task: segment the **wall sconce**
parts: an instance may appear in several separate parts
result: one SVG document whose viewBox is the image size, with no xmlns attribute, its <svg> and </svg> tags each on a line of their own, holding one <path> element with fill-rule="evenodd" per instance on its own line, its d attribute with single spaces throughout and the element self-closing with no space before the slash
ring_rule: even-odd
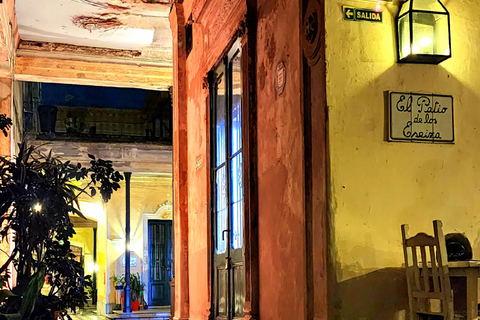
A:
<svg viewBox="0 0 480 320">
<path fill-rule="evenodd" d="M 407 0 L 402 6 L 396 20 L 397 24 L 398 39 L 397 43 L 398 55 L 398 62 L 405 63 L 414 63 L 437 64 L 451 57 L 450 16 L 444 5 L 438 0 Z"/>
</svg>

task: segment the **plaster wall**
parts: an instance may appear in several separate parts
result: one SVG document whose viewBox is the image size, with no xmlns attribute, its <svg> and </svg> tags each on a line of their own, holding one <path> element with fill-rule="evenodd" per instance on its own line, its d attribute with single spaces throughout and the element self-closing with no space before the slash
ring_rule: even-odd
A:
<svg viewBox="0 0 480 320">
<path fill-rule="evenodd" d="M 9 118 L 11 115 L 11 106 L 12 80 L 8 78 L 0 78 L 0 114 L 6 114 Z M 0 134 L 0 156 L 11 156 L 11 135 L 5 137 L 1 131 Z M 9 252 L 10 247 L 8 243 L 3 242 L 0 246 L 1 251 L 0 256 L 0 265 L 2 265 L 8 260 L 8 256 L 2 251 Z"/>
<path fill-rule="evenodd" d="M 9 132 L 9 137 L 11 138 L 12 144 L 11 148 L 13 154 L 18 154 L 18 143 L 22 142 L 23 136 L 23 119 L 24 103 L 22 93 L 23 95 L 23 83 L 16 81 L 12 81 L 12 102 L 13 106 L 11 111 L 13 116 L 11 116 L 13 124 Z"/>
<path fill-rule="evenodd" d="M 213 0 L 215 1 L 183 1 L 183 20 L 188 21 L 191 16 L 193 20 L 193 47 L 185 62 L 186 90 L 186 120 L 188 129 L 187 136 L 188 144 L 179 146 L 188 148 L 185 160 L 188 173 L 186 179 L 181 179 L 179 183 L 184 183 L 188 180 L 188 186 L 182 186 L 183 191 L 187 190 L 188 206 L 184 212 L 180 207 L 176 214 L 182 215 L 188 212 L 188 244 L 188 287 L 183 286 L 181 282 L 176 282 L 176 286 L 189 296 L 188 305 L 184 304 L 175 309 L 176 314 L 180 314 L 181 320 L 188 313 L 182 310 L 187 306 L 189 319 L 208 319 L 211 305 L 210 298 L 211 289 L 210 274 L 210 221 L 209 204 L 210 190 L 208 184 L 210 178 L 209 163 L 210 159 L 209 138 L 208 87 L 204 86 L 208 72 L 213 69 L 228 48 L 241 21 L 246 12 L 246 4 L 242 1 L 237 1 Z M 174 46 L 178 45 L 180 50 L 184 50 L 183 44 L 178 44 L 174 38 Z M 186 262 L 177 260 L 176 265 Z M 176 247 L 181 242 L 176 240 Z M 180 295 L 175 300 L 180 301 Z"/>
<path fill-rule="evenodd" d="M 15 0 L 8 0 L 0 2 L 0 77 L 12 78 L 12 69 L 14 61 L 15 51 L 20 40 L 18 32 L 17 20 L 15 12 Z"/>
<path fill-rule="evenodd" d="M 13 83 L 10 78 L 0 78 L 0 114 L 4 114 L 8 117 L 12 117 L 12 87 Z M 0 152 L 3 156 L 7 155 L 7 156 L 11 155 L 11 134 L 7 137 L 4 136 L 3 133 L 0 133 Z"/>
<path fill-rule="evenodd" d="M 75 228 L 75 234 L 70 241 L 71 244 L 82 248 L 82 254 L 84 257 L 84 264 L 85 274 L 93 274 L 94 267 L 93 262 L 93 253 L 94 245 L 93 241 L 94 233 L 93 228 Z"/>
<path fill-rule="evenodd" d="M 85 255 L 93 255 L 94 244 L 93 243 L 93 228 L 85 228 L 81 227 L 83 228 L 75 228 L 75 232 L 76 232 L 70 241 L 71 244 L 82 247 L 82 254 Z"/>
<path fill-rule="evenodd" d="M 305 240 L 303 132 L 301 90 L 302 76 L 301 72 L 302 60 L 299 33 L 300 1 L 259 0 L 257 5 L 258 15 L 257 44 L 257 106 L 258 118 L 257 122 L 258 138 L 258 211 L 259 244 L 260 314 L 262 319 L 306 319 L 305 308 L 305 269 Z M 275 88 L 275 69 L 280 61 L 284 61 L 286 68 L 286 84 L 284 93 L 278 97 Z"/>
<path fill-rule="evenodd" d="M 172 179 L 170 175 L 158 176 L 147 176 L 134 173 L 131 178 L 130 223 L 131 231 L 130 235 L 131 243 L 131 257 L 137 257 L 137 266 L 131 266 L 131 272 L 134 273 L 138 272 L 141 276 L 141 280 L 146 283 L 148 282 L 148 245 L 144 246 L 144 237 L 149 236 L 144 233 L 144 224 L 148 222 L 144 218 L 144 214 L 154 214 L 160 206 L 168 201 L 172 202 Z M 124 274 L 124 267 L 122 261 L 125 251 L 125 214 L 126 210 L 125 189 L 125 184 L 123 181 L 119 190 L 112 195 L 112 199 L 105 205 L 106 213 L 108 218 L 106 232 L 107 239 L 106 244 L 107 255 L 106 260 L 106 270 L 105 279 L 107 288 L 107 296 L 106 303 L 110 304 L 115 304 L 115 290 L 112 281 L 109 280 L 111 276 Z M 148 295 L 148 286 L 146 286 L 146 298 Z M 172 218 L 167 215 L 160 218 Z"/>
<path fill-rule="evenodd" d="M 106 312 L 106 307 L 108 290 L 106 278 L 107 274 L 107 221 L 106 212 L 104 207 L 99 199 L 90 199 L 80 200 L 80 209 L 86 218 L 97 222 L 97 262 L 98 266 L 97 277 L 97 313 L 103 316 Z M 93 251 L 93 244 L 91 243 L 85 247 L 91 246 Z M 90 235 L 84 234 L 85 238 L 90 237 Z M 93 229 L 91 232 L 91 236 L 93 239 Z"/>
<path fill-rule="evenodd" d="M 432 233 L 432 220 L 438 219 L 444 222 L 444 233 L 464 232 L 472 244 L 475 258 L 480 258 L 480 222 L 479 209 L 480 175 L 478 160 L 480 149 L 478 142 L 480 110 L 478 106 L 480 87 L 480 57 L 477 42 L 480 32 L 480 23 L 475 12 L 480 9 L 480 3 L 464 0 L 445 2 L 451 16 L 452 58 L 438 65 L 397 64 L 394 19 L 399 8 L 395 5 L 382 6 L 384 23 L 355 22 L 343 21 L 342 5 L 374 9 L 376 4 L 369 4 L 364 1 L 326 1 L 326 37 L 327 93 L 330 159 L 330 199 L 332 278 L 334 298 L 330 301 L 336 319 L 404 319 L 407 295 L 404 277 L 400 225 L 406 223 L 410 225 L 411 235 L 421 231 Z M 433 93 L 454 96 L 455 144 L 401 143 L 385 142 L 386 121 L 384 91 Z"/>
<path fill-rule="evenodd" d="M 299 35 L 300 25 L 299 21 L 300 13 L 299 3 L 295 1 L 260 0 L 256 4 L 258 15 L 257 46 L 257 63 L 255 67 L 258 75 L 257 87 L 258 137 L 258 220 L 260 275 L 260 312 L 262 319 L 305 319 L 305 272 L 304 193 L 301 86 L 301 56 Z M 188 235 L 186 239 L 178 234 L 177 246 L 182 240 L 182 248 L 188 248 L 188 259 L 176 254 L 177 263 L 188 263 L 188 280 L 176 281 L 176 298 L 184 298 L 180 292 L 188 291 L 188 304 L 178 304 L 175 315 L 180 319 L 206 319 L 210 312 L 210 252 L 209 207 L 210 187 L 207 183 L 209 179 L 209 136 L 208 89 L 203 86 L 206 77 L 228 48 L 247 10 L 245 1 L 184 1 L 181 10 L 176 7 L 173 14 L 181 13 L 184 20 L 193 19 L 193 48 L 184 65 L 180 61 L 174 69 L 176 81 L 187 85 L 186 98 L 181 97 L 181 93 L 174 94 L 176 106 L 182 112 L 182 105 L 186 104 L 187 124 L 185 128 L 178 114 L 174 115 L 176 133 L 187 131 L 187 144 L 174 143 L 181 157 L 181 151 L 186 149 L 187 179 L 181 179 L 178 189 L 179 203 L 176 213 L 181 220 L 188 213 Z M 287 85 L 283 94 L 277 97 L 274 87 L 274 71 L 279 61 L 284 61 L 287 69 Z M 178 17 L 171 19 L 174 35 L 174 53 L 185 49 L 176 37 Z M 183 197 L 182 192 L 186 192 L 188 207 L 184 209 L 181 205 Z M 189 305 L 188 313 L 182 309 L 185 305 Z"/>
</svg>

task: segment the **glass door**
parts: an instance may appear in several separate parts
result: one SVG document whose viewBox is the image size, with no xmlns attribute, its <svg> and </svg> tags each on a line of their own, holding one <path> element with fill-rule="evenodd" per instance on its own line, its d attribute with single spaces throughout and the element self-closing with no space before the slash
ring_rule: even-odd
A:
<svg viewBox="0 0 480 320">
<path fill-rule="evenodd" d="M 213 223 L 212 236 L 214 245 L 213 260 L 213 308 L 216 319 L 234 319 L 243 317 L 245 291 L 243 225 L 244 218 L 243 189 L 242 118 L 241 46 L 238 40 L 216 69 L 212 72 L 210 85 L 211 91 L 211 103 L 212 170 L 211 174 L 212 184 Z"/>
</svg>

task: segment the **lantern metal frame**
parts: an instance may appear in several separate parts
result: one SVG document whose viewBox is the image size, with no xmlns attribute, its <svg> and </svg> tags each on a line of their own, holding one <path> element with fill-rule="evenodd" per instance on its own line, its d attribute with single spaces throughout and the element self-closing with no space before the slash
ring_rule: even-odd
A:
<svg viewBox="0 0 480 320">
<path fill-rule="evenodd" d="M 415 0 L 406 0 L 410 1 L 408 10 L 400 16 L 401 10 L 405 4 L 404 2 L 399 10 L 399 14 L 395 20 L 396 26 L 397 52 L 397 63 L 435 64 L 438 64 L 452 57 L 451 38 L 451 33 L 450 14 L 446 8 L 440 0 L 435 0 L 441 5 L 445 12 L 434 11 L 414 9 L 413 4 Z M 443 15 L 447 17 L 448 29 L 448 39 L 449 55 L 416 53 L 412 53 L 414 40 L 413 21 L 413 13 L 418 13 Z M 409 14 L 409 44 L 411 53 L 403 58 L 400 58 L 400 30 L 399 25 L 400 19 Z"/>
</svg>

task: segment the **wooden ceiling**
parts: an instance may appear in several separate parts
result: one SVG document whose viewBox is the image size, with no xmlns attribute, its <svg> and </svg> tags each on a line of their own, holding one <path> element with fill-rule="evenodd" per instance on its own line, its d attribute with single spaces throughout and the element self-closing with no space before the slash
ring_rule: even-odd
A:
<svg viewBox="0 0 480 320">
<path fill-rule="evenodd" d="M 168 18 L 169 8 L 167 0 L 4 0 L 0 5 L 0 77 L 11 77 L 15 80 L 139 88 L 155 90 L 167 90 L 173 83 L 171 35 Z M 135 35 L 150 33 L 153 37 L 146 42 L 135 43 Z M 77 12 L 66 10 L 78 8 L 78 4 L 83 11 Z M 130 33 L 134 35 L 130 40 L 122 36 Z M 67 9 L 55 10 L 66 5 Z M 45 6 L 50 6 L 50 10 L 43 10 Z M 55 20 L 63 22 L 56 26 Z M 128 43 L 122 49 L 123 42 Z M 95 23 L 89 26 L 88 21 Z M 56 41 L 44 41 L 50 39 Z M 80 14 L 83 18 L 79 20 Z"/>
</svg>

